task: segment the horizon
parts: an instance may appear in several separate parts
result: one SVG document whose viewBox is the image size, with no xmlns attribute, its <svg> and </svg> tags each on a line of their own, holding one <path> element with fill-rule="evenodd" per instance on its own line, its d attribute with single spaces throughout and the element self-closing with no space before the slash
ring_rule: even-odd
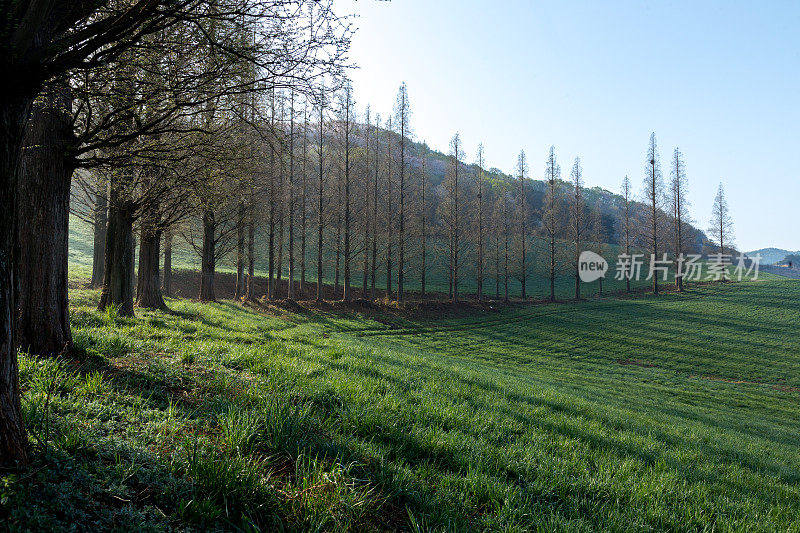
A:
<svg viewBox="0 0 800 533">
<path fill-rule="evenodd" d="M 350 56 L 358 67 L 351 72 L 359 112 L 368 105 L 385 118 L 392 110 L 398 87 L 405 81 L 409 92 L 412 138 L 446 154 L 451 136 L 458 131 L 465 145 L 466 162 L 473 163 L 479 142 L 485 146 L 485 166 L 513 175 L 518 151 L 525 150 L 532 179 L 541 179 L 547 150 L 554 145 L 565 180 L 574 157 L 580 156 L 587 187 L 597 186 L 618 194 L 624 175 L 628 175 L 639 197 L 649 134 L 655 131 L 665 182 L 670 176 L 670 156 L 677 145 L 684 154 L 689 182 L 690 213 L 694 227 L 707 232 L 716 187 L 722 181 L 733 216 L 736 248 L 747 251 L 770 247 L 797 251 L 800 241 L 791 228 L 792 198 L 800 192 L 788 169 L 774 154 L 791 153 L 793 126 L 800 118 L 797 107 L 789 105 L 800 88 L 800 75 L 786 65 L 796 60 L 798 39 L 791 30 L 800 13 L 800 6 L 782 2 L 763 8 L 743 3 L 715 3 L 699 6 L 685 2 L 656 5 L 622 2 L 600 6 L 585 1 L 556 6 L 509 2 L 504 10 L 488 9 L 475 2 L 442 2 L 433 5 L 414 0 L 404 2 L 341 0 L 338 10 L 357 15 Z"/>
</svg>

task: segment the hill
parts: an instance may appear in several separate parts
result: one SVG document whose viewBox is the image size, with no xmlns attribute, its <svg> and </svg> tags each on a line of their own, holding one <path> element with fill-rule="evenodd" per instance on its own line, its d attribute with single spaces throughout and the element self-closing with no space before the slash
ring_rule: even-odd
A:
<svg viewBox="0 0 800 533">
<path fill-rule="evenodd" d="M 602 215 L 603 233 L 608 244 L 617 244 L 621 243 L 621 235 L 617 222 L 623 217 L 624 207 L 624 198 L 620 195 L 597 186 L 591 186 L 591 177 L 587 177 L 588 182 L 584 195 L 589 210 L 598 210 Z M 420 174 L 423 156 L 426 160 L 426 172 L 433 187 L 440 187 L 446 177 L 449 155 L 433 150 L 423 143 L 412 142 L 409 147 L 410 159 L 409 164 L 413 172 Z M 530 207 L 533 226 L 538 227 L 541 223 L 541 213 L 545 199 L 546 182 L 542 180 L 530 179 L 527 189 L 526 203 Z M 688 247 L 700 253 L 709 240 L 703 231 L 687 224 L 686 238 Z M 518 179 L 495 168 L 484 169 L 486 178 L 491 182 L 508 182 Z M 570 183 L 562 180 L 559 183 L 559 192 L 566 198 L 569 193 Z M 647 208 L 644 204 L 634 201 L 632 211 L 642 211 Z M 538 160 L 530 163 L 531 175 L 537 175 Z M 467 165 L 472 174 L 477 174 L 480 167 L 475 163 Z M 541 168 L 545 167 L 542 161 Z"/>
<path fill-rule="evenodd" d="M 759 253 L 762 257 L 761 264 L 776 264 L 782 261 L 789 255 L 793 255 L 800 254 L 800 251 L 791 251 L 778 248 L 773 248 L 764 248 L 747 252 L 746 255 L 752 257 Z"/>
</svg>

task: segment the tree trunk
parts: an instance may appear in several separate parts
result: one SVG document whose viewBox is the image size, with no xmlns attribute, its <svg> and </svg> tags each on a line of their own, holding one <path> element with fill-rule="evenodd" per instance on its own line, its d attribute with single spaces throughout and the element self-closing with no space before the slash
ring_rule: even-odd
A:
<svg viewBox="0 0 800 533">
<path fill-rule="evenodd" d="M 164 253 L 163 276 L 163 296 L 172 297 L 171 285 L 172 281 L 172 240 L 173 238 L 171 229 L 167 229 L 164 235 Z"/>
<path fill-rule="evenodd" d="M 70 185 L 75 166 L 70 151 L 75 142 L 71 125 L 71 94 L 64 84 L 54 84 L 46 89 L 41 98 L 33 108 L 25 136 L 18 195 L 18 216 L 17 223 L 19 243 L 17 266 L 17 315 L 16 319 L 17 347 L 22 350 L 41 355 L 56 355 L 65 351 L 72 345 L 68 308 L 68 232 Z"/>
<path fill-rule="evenodd" d="M 96 186 L 94 216 L 93 264 L 92 269 L 91 288 L 101 287 L 103 282 L 105 258 L 104 257 L 107 228 L 107 211 L 108 207 L 107 188 L 104 181 L 97 179 Z"/>
<path fill-rule="evenodd" d="M 0 151 L 0 464 L 27 463 L 28 440 L 21 416 L 17 356 L 14 319 L 16 310 L 14 293 L 17 238 L 16 220 L 18 187 L 20 178 L 21 142 L 33 97 L 20 93 L 9 95 L 7 91 L 0 103 L 0 140 L 3 145 Z"/>
<path fill-rule="evenodd" d="M 245 206 L 243 201 L 239 203 L 238 209 L 237 230 L 237 254 L 236 269 L 235 299 L 239 300 L 244 297 L 245 287 L 244 269 L 245 239 Z"/>
<path fill-rule="evenodd" d="M 248 270 L 246 288 L 246 294 L 245 298 L 247 301 L 254 299 L 255 274 L 254 272 L 255 262 L 254 247 L 255 229 L 253 217 L 253 206 L 251 202 L 250 213 L 248 217 L 248 243 L 247 247 L 248 261 Z"/>
<path fill-rule="evenodd" d="M 206 210 L 203 215 L 203 236 L 201 266 L 201 286 L 199 298 L 201 302 L 212 302 L 216 301 L 214 286 L 216 253 L 215 246 L 215 231 L 216 227 L 215 218 L 215 212 Z"/>
<path fill-rule="evenodd" d="M 140 239 L 138 273 L 136 288 L 136 306 L 144 308 L 167 310 L 160 288 L 160 281 L 159 270 L 161 231 L 158 227 L 157 215 L 149 214 L 143 218 Z"/>
<path fill-rule="evenodd" d="M 133 228 L 133 205 L 122 197 L 122 193 L 118 187 L 112 183 L 109 193 L 109 204 L 108 227 L 105 251 L 104 282 L 98 309 L 102 311 L 111 306 L 117 307 L 119 316 L 134 316 L 133 307 L 134 295 L 133 278 L 134 266 L 133 249 L 134 245 Z"/>
</svg>

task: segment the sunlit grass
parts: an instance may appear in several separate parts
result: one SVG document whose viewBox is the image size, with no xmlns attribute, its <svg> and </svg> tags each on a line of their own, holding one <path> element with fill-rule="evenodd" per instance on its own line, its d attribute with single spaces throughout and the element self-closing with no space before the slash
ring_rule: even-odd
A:
<svg viewBox="0 0 800 533">
<path fill-rule="evenodd" d="M 229 302 L 211 304 L 168 299 L 173 314 L 139 310 L 135 319 L 94 311 L 98 291 L 72 290 L 71 315 L 78 357 L 58 361 L 21 356 L 24 413 L 35 451 L 33 475 L 0 479 L 8 523 L 40 531 L 95 523 L 98 529 L 151 529 L 442 530 L 728 530 L 783 531 L 800 529 L 800 461 L 797 433 L 800 422 L 800 341 L 795 334 L 800 318 L 800 284 L 790 281 L 760 281 L 693 287 L 688 293 L 510 308 L 462 318 L 367 316 L 352 312 L 263 315 Z"/>
</svg>

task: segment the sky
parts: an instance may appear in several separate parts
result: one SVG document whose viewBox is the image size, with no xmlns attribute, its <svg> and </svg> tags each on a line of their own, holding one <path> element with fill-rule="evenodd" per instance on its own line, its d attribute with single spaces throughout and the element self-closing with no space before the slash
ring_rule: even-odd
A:
<svg viewBox="0 0 800 533">
<path fill-rule="evenodd" d="M 624 175 L 628 175 L 637 190 L 642 188 L 646 151 L 650 132 L 656 133 L 664 177 L 669 179 L 670 157 L 677 146 L 684 155 L 689 185 L 690 213 L 697 227 L 707 230 L 716 189 L 722 181 L 733 219 L 736 245 L 745 251 L 771 246 L 800 251 L 800 233 L 794 228 L 800 190 L 797 129 L 800 122 L 800 2 L 664 1 L 582 1 L 542 2 L 530 0 L 479 1 L 465 0 L 335 0 L 336 12 L 356 14 L 350 60 L 359 67 L 350 72 L 360 110 L 368 104 L 385 117 L 391 112 L 400 83 L 408 84 L 413 138 L 445 153 L 453 133 L 460 133 L 469 162 L 475 159 L 478 143 L 485 145 L 487 166 L 513 173 L 520 150 L 526 151 L 532 178 L 542 179 L 548 147 L 554 145 L 565 180 L 576 156 L 580 156 L 586 184 L 618 192 Z"/>
</svg>

